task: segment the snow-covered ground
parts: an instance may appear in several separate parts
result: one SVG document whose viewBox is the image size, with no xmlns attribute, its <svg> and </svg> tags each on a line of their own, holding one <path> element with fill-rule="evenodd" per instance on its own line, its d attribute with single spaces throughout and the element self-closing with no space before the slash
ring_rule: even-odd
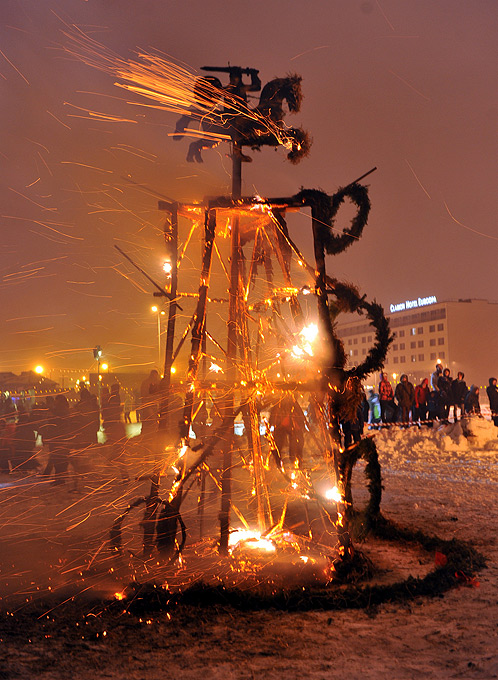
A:
<svg viewBox="0 0 498 680">
<path fill-rule="evenodd" d="M 0 678 L 63 678 L 166 679 L 268 678 L 355 679 L 480 678 L 484 680 L 498 677 L 498 549 L 495 530 L 498 525 L 498 429 L 488 420 L 475 418 L 463 432 L 460 424 L 437 428 L 394 429 L 375 433 L 385 485 L 381 512 L 398 523 L 447 539 L 454 537 L 469 542 L 488 558 L 488 568 L 477 574 L 477 583 L 456 589 L 434 599 L 418 599 L 399 604 L 385 604 L 373 610 L 318 611 L 305 613 L 241 612 L 229 608 L 176 610 L 170 614 L 151 614 L 141 619 L 92 609 L 81 600 L 61 606 L 38 619 L 20 604 L 0 619 Z M 47 575 L 36 564 L 54 560 L 54 585 L 62 573 L 78 569 L 82 542 L 90 529 L 96 551 L 108 532 L 109 522 L 123 506 L 124 498 L 140 489 L 123 489 L 111 479 L 91 494 L 91 506 L 81 496 L 28 479 L 0 488 L 0 560 L 2 581 L 13 583 L 16 595 L 35 590 Z M 393 579 L 397 572 L 396 559 L 408 573 L 416 574 L 434 559 L 429 555 L 410 566 L 413 557 L 386 545 L 385 556 L 391 558 Z M 12 569 L 9 551 L 14 544 L 24 548 L 17 556 L 23 564 Z M 363 498 L 361 467 L 355 477 L 355 498 Z M 50 535 L 39 534 L 44 524 L 55 528 Z"/>
</svg>

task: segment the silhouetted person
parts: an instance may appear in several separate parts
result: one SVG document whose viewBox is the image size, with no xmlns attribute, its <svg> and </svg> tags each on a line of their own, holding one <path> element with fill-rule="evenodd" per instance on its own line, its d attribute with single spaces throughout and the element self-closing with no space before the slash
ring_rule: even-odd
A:
<svg viewBox="0 0 498 680">
<path fill-rule="evenodd" d="M 441 404 L 439 383 L 439 379 L 443 372 L 443 366 L 439 363 L 435 366 L 435 370 L 431 375 L 430 380 L 431 400 L 431 404 L 433 415 L 433 420 L 436 418 L 440 418 Z"/>
<path fill-rule="evenodd" d="M 110 395 L 107 406 L 107 419 L 104 424 L 104 430 L 106 435 L 107 455 L 110 462 L 114 463 L 117 467 L 123 480 L 128 482 L 129 478 L 124 459 L 126 436 L 125 426 L 121 418 L 123 407 L 120 395 L 120 385 L 116 383 L 111 386 Z"/>
<path fill-rule="evenodd" d="M 400 420 L 403 426 L 409 427 L 409 422 L 410 412 L 413 407 L 415 396 L 415 391 L 412 383 L 408 381 L 408 376 L 404 374 L 400 377 L 400 381 L 396 387 L 395 393 L 395 397 L 397 401 L 400 412 Z"/>
<path fill-rule="evenodd" d="M 158 403 L 158 395 L 160 379 L 158 371 L 153 368 L 147 378 L 142 382 L 140 391 L 141 397 L 140 419 L 142 423 L 142 434 L 147 434 L 156 430 L 157 425 Z"/>
<path fill-rule="evenodd" d="M 356 416 L 353 420 L 342 420 L 341 425 L 344 436 L 344 447 L 349 448 L 353 443 L 355 444 L 361 441 L 361 435 L 363 434 L 365 418 L 364 417 L 364 411 L 363 404 L 360 404 L 357 409 Z"/>
<path fill-rule="evenodd" d="M 452 382 L 451 391 L 454 415 L 454 422 L 458 422 L 457 411 L 458 407 L 460 410 L 460 417 L 463 417 L 464 413 L 464 404 L 466 395 L 468 391 L 463 372 L 457 372 L 457 378 Z"/>
<path fill-rule="evenodd" d="M 296 467 L 302 467 L 302 455 L 304 444 L 305 418 L 301 408 L 296 399 L 291 394 L 286 394 L 272 409 L 270 415 L 270 426 L 274 426 L 273 437 L 277 450 L 275 457 L 277 465 L 281 469 L 283 462 L 284 449 L 288 447 L 288 456 L 291 466 Z"/>
<path fill-rule="evenodd" d="M 428 378 L 424 378 L 419 385 L 415 386 L 415 393 L 414 420 L 419 423 L 419 425 L 427 420 L 429 391 Z"/>
<path fill-rule="evenodd" d="M 6 418 L 2 418 L 0 421 L 0 472 L 4 474 L 9 474 L 10 472 L 9 461 L 14 467 L 15 456 L 14 451 L 13 440 L 15 429 L 15 424 L 7 422 Z"/>
<path fill-rule="evenodd" d="M 468 415 L 473 415 L 477 414 L 480 415 L 481 412 L 479 400 L 479 387 L 473 384 L 466 396 L 464 405 L 465 407 L 465 413 Z"/>
<path fill-rule="evenodd" d="M 100 428 L 100 419 L 99 408 L 96 396 L 90 393 L 87 388 L 84 386 L 80 388 L 80 398 L 76 405 L 75 410 L 76 438 L 76 447 L 82 449 L 95 445 L 97 442 L 97 434 Z"/>
<path fill-rule="evenodd" d="M 448 421 L 449 409 L 452 402 L 452 380 L 450 376 L 450 369 L 446 367 L 438 378 L 438 388 L 440 412 L 440 418 L 448 425 Z"/>
<path fill-rule="evenodd" d="M 69 457 L 73 434 L 72 427 L 74 421 L 71 416 L 68 401 L 64 395 L 58 394 L 55 398 L 51 416 L 45 431 L 45 437 L 48 442 L 49 452 L 49 458 L 43 474 L 49 476 L 54 469 L 55 477 L 54 484 L 63 484 L 68 470 Z"/>
<path fill-rule="evenodd" d="M 388 379 L 387 373 L 382 373 L 382 378 L 379 384 L 379 398 L 381 410 L 381 417 L 383 424 L 388 424 L 394 422 L 395 411 L 394 394 L 393 389 Z"/>
<path fill-rule="evenodd" d="M 498 394 L 497 379 L 493 377 L 489 379 L 489 384 L 486 390 L 489 401 L 492 419 L 493 419 L 494 425 L 498 427 Z"/>
<path fill-rule="evenodd" d="M 21 412 L 18 417 L 14 435 L 14 447 L 15 453 L 14 468 L 16 471 L 37 469 L 39 465 L 35 458 L 34 452 L 36 439 L 35 434 L 35 429 L 27 412 Z"/>
</svg>

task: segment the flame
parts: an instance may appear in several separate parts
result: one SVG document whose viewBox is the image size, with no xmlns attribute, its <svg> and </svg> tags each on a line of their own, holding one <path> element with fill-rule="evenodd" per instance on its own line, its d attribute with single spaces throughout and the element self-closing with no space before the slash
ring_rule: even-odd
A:
<svg viewBox="0 0 498 680">
<path fill-rule="evenodd" d="M 246 548 L 262 550 L 268 552 L 276 552 L 276 547 L 273 541 L 262 536 L 260 532 L 248 530 L 237 530 L 232 532 L 229 537 L 229 548 L 232 550 L 242 545 Z"/>
<path fill-rule="evenodd" d="M 317 324 L 313 323 L 305 327 L 300 331 L 300 335 L 301 335 L 303 339 L 309 343 L 313 342 L 318 336 L 318 328 Z"/>
<path fill-rule="evenodd" d="M 332 500 L 338 503 L 343 501 L 341 500 L 343 500 L 337 486 L 334 486 L 332 489 L 328 489 L 325 493 L 325 498 L 326 496 L 327 500 Z"/>
</svg>

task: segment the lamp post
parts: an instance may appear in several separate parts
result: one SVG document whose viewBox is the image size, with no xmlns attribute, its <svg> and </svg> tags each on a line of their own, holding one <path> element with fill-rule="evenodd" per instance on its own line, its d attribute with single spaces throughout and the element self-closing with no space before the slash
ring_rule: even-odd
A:
<svg viewBox="0 0 498 680">
<path fill-rule="evenodd" d="M 158 352 L 158 363 L 159 371 L 161 371 L 162 356 L 161 351 L 161 316 L 165 315 L 165 311 L 160 311 L 158 307 L 155 305 L 151 307 L 151 311 L 157 314 L 157 330 Z"/>
</svg>

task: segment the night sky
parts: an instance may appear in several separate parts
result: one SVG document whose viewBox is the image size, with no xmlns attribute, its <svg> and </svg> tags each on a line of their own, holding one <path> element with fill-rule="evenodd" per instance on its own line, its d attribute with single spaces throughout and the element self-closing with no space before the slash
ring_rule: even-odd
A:
<svg viewBox="0 0 498 680">
<path fill-rule="evenodd" d="M 161 279 L 163 215 L 156 209 L 159 193 L 183 202 L 230 192 L 229 145 L 203 152 L 204 165 L 186 163 L 188 141 L 176 142 L 171 138 L 177 116 L 169 112 L 128 104 L 133 98 L 115 85 L 113 77 L 72 57 L 68 32 L 73 25 L 124 59 L 136 59 L 138 50 L 154 50 L 194 71 L 204 64 L 258 67 L 262 83 L 294 71 L 302 76 L 304 98 L 301 113 L 286 118 L 287 124 L 308 130 L 314 140 L 310 155 L 295 167 L 287 162 L 284 149 L 265 148 L 243 167 L 243 193 L 271 196 L 293 195 L 303 187 L 333 192 L 375 166 L 379 169 L 367 179 L 373 210 L 361 241 L 328 263 L 329 274 L 357 284 L 364 293 L 385 305 L 432 294 L 440 300 L 474 297 L 498 301 L 496 206 L 498 4 L 493 0 L 310 0 L 301 3 L 284 0 L 259 1 L 67 0 L 2 0 L 0 4 L 1 172 L 1 322 L 0 370 L 25 371 L 40 363 L 48 370 L 64 367 L 86 370 L 92 366 L 91 348 L 100 343 L 112 368 L 149 371 L 157 355 L 152 288 L 112 247 L 117 243 L 154 277 Z M 292 233 L 304 252 L 311 254 L 310 215 L 298 215 L 291 222 Z M 188 266 L 194 271 L 199 250 L 195 247 Z M 87 111 L 107 114 L 104 121 Z"/>
</svg>

